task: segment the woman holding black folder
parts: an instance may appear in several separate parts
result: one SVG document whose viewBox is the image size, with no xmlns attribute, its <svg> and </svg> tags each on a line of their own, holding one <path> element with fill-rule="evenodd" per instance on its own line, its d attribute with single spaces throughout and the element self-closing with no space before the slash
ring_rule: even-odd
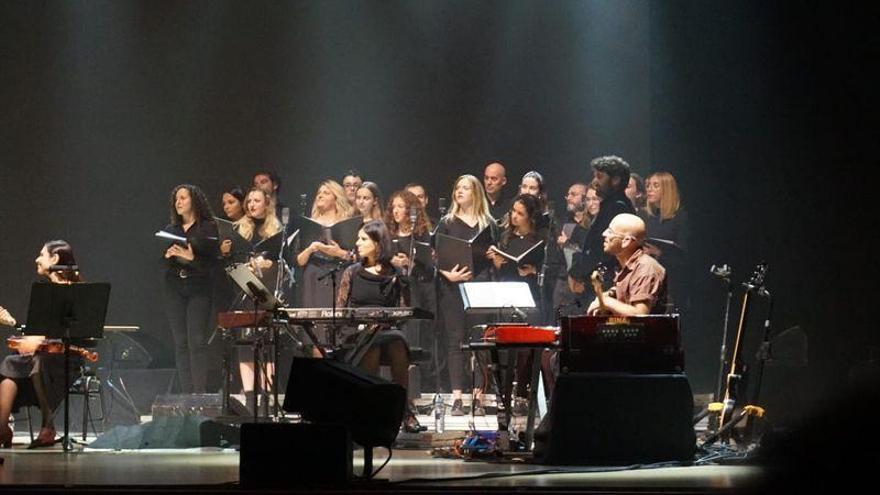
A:
<svg viewBox="0 0 880 495">
<path fill-rule="evenodd" d="M 339 282 L 340 270 L 345 263 L 353 261 L 354 253 L 341 248 L 337 242 L 331 240 L 330 243 L 312 241 L 299 252 L 296 259 L 299 266 L 304 267 L 302 277 L 302 307 L 331 307 L 335 295 L 333 291 L 334 281 Z M 346 196 L 345 191 L 337 182 L 328 179 L 319 185 L 311 210 L 311 220 L 328 227 L 353 216 L 353 208 Z M 325 330 L 319 327 L 315 330 L 320 341 L 326 342 Z"/>
<path fill-rule="evenodd" d="M 437 299 L 433 263 L 426 264 L 423 256 L 420 261 L 419 251 L 430 253 L 430 241 L 431 235 L 428 218 L 423 205 L 416 195 L 406 190 L 399 190 L 392 194 L 387 205 L 385 222 L 391 234 L 395 254 L 391 261 L 394 266 L 410 274 L 411 305 L 437 314 Z M 432 362 L 420 368 L 422 380 L 426 383 L 437 383 L 437 369 L 445 370 L 445 360 L 436 341 L 433 320 L 415 320 L 404 323 L 403 328 L 409 342 L 418 344 L 431 352 Z M 413 251 L 412 241 L 417 243 Z M 415 254 L 415 260 L 411 259 L 411 254 Z"/>
<path fill-rule="evenodd" d="M 201 189 L 194 185 L 184 184 L 173 188 L 170 203 L 170 223 L 164 230 L 187 240 L 186 246 L 176 243 L 169 245 L 164 254 L 166 268 L 164 288 L 164 306 L 174 341 L 175 355 L 180 388 L 182 393 L 202 393 L 206 392 L 207 368 L 207 339 L 211 317 L 213 288 L 211 276 L 218 258 L 218 232 L 209 203 Z"/>
<path fill-rule="evenodd" d="M 277 279 L 277 268 L 275 261 L 277 254 L 277 245 L 270 251 L 265 251 L 258 246 L 259 243 L 276 235 L 282 230 L 282 226 L 276 215 L 270 196 L 263 190 L 255 187 L 250 190 L 245 198 L 245 215 L 235 222 L 234 228 L 241 237 L 250 242 L 253 249 L 248 257 L 247 262 L 251 269 L 261 280 L 269 290 L 274 290 Z M 253 407 L 254 374 L 253 351 L 250 347 L 238 346 L 239 368 L 243 389 L 248 407 Z M 227 257 L 231 254 L 232 240 L 226 239 L 221 242 L 220 249 L 222 256 Z M 274 375 L 274 363 L 268 363 L 267 368 L 262 374 L 264 380 Z M 270 384 L 263 383 L 264 389 Z"/>
<path fill-rule="evenodd" d="M 470 332 L 473 323 L 466 318 L 458 284 L 470 281 L 488 281 L 491 277 L 491 264 L 486 253 L 486 263 L 474 263 L 475 272 L 471 272 L 468 268 L 455 265 L 449 270 L 438 270 L 441 275 L 438 296 L 439 329 L 445 333 L 449 358 L 448 363 L 453 402 L 451 415 L 465 415 L 461 395 L 468 382 L 467 354 L 459 348 Z M 462 175 L 456 181 L 452 194 L 453 200 L 451 210 L 439 222 L 437 233 L 461 239 L 473 239 L 486 228 L 490 230 L 493 245 L 497 237 L 497 224 L 490 214 L 487 198 L 481 182 L 472 175 Z M 481 390 L 476 385 L 473 396 L 472 411 L 473 415 L 486 415 L 480 399 Z M 481 383 L 486 383 L 485 376 Z"/>
<path fill-rule="evenodd" d="M 46 340 L 42 336 L 26 336 L 18 339 L 16 348 L 18 352 L 5 357 L 0 365 L 0 448 L 8 448 L 12 446 L 13 433 L 8 422 L 11 412 L 22 407 L 39 406 L 42 418 L 40 433 L 29 447 L 52 446 L 55 442 L 54 412 L 64 398 L 66 389 L 71 386 L 75 375 L 73 371 L 80 366 L 80 354 L 71 353 L 69 383 L 64 382 L 64 353 L 50 353 L 39 351 L 38 347 Z M 74 284 L 82 281 L 71 245 L 62 240 L 51 240 L 44 245 L 35 261 L 37 274 L 54 284 Z M 15 326 L 15 319 L 1 307 L 0 313 L 5 313 L 7 318 L 0 321 L 0 325 Z"/>
<path fill-rule="evenodd" d="M 517 257 L 534 247 L 543 254 L 543 245 L 535 247 L 539 243 L 546 240 L 546 234 L 537 230 L 537 222 L 542 213 L 540 199 L 530 193 L 523 193 L 515 199 L 508 214 L 508 226 L 502 234 L 496 249 L 491 247 L 489 255 L 496 269 L 496 280 L 501 281 L 527 282 L 536 304 L 541 304 L 541 293 L 537 278 L 538 271 L 541 267 L 534 263 L 522 262 L 518 263 L 499 253 L 500 251 L 510 256 Z M 525 411 L 531 365 L 531 350 L 516 351 L 515 398 L 513 413 L 521 416 Z M 530 323 L 537 324 L 538 315 L 533 314 Z M 537 260 L 537 257 L 529 257 Z"/>
</svg>

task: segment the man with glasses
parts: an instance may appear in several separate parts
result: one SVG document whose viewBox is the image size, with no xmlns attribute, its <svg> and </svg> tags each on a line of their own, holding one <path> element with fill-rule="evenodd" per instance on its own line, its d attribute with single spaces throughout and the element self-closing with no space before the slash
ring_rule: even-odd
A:
<svg viewBox="0 0 880 495">
<path fill-rule="evenodd" d="M 633 205 L 626 195 L 625 190 L 629 182 L 630 174 L 629 164 L 621 158 L 616 156 L 602 156 L 591 161 L 593 176 L 591 187 L 601 199 L 599 212 L 593 220 L 586 235 L 583 251 L 574 257 L 569 274 L 569 286 L 573 293 L 584 293 L 586 280 L 600 262 L 610 265 L 614 264 L 614 259 L 603 251 L 603 239 L 602 234 L 615 216 L 624 213 L 634 213 Z"/>
<path fill-rule="evenodd" d="M 638 216 L 631 214 L 621 214 L 614 217 L 603 233 L 603 249 L 605 253 L 614 256 L 619 267 L 614 279 L 614 287 L 603 294 L 603 304 L 612 315 L 627 316 L 664 313 L 667 298 L 666 277 L 665 269 L 652 257 L 643 251 L 642 247 L 645 239 L 645 223 Z M 593 315 L 599 313 L 600 307 L 598 297 L 589 307 L 587 313 Z"/>
<path fill-rule="evenodd" d="M 355 203 L 357 192 L 364 182 L 362 174 L 356 170 L 352 169 L 347 171 L 343 179 L 342 184 L 347 198 L 351 205 L 355 207 Z"/>
</svg>

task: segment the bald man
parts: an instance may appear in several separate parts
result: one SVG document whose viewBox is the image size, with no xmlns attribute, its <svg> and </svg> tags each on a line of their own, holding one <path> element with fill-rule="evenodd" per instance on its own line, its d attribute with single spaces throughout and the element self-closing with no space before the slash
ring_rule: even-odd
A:
<svg viewBox="0 0 880 495">
<path fill-rule="evenodd" d="M 643 250 L 646 229 L 644 221 L 636 215 L 625 213 L 614 217 L 603 234 L 603 251 L 617 259 L 620 268 L 616 273 L 614 287 L 603 295 L 604 305 L 613 315 L 624 316 L 665 313 L 667 296 L 666 285 L 666 271 L 657 261 Z M 589 307 L 588 314 L 596 314 L 600 310 L 598 298 Z"/>
<path fill-rule="evenodd" d="M 490 213 L 496 220 L 500 221 L 504 215 L 509 211 L 510 203 L 503 193 L 505 185 L 507 184 L 506 173 L 506 169 L 502 163 L 498 162 L 491 162 L 485 167 L 483 181 L 490 209 Z"/>
</svg>

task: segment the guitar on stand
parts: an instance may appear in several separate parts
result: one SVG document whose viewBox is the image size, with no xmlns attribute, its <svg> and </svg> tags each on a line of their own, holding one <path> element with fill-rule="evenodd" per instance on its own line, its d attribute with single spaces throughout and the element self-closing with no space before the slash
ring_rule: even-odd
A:
<svg viewBox="0 0 880 495">
<path fill-rule="evenodd" d="M 711 404 L 709 410 L 720 414 L 717 423 L 718 429 L 706 437 L 703 446 L 712 444 L 720 437 L 725 444 L 729 443 L 733 428 L 746 417 L 756 416 L 763 417 L 764 409 L 751 404 L 743 404 L 744 399 L 743 394 L 746 382 L 745 377 L 748 370 L 742 359 L 742 350 L 745 337 L 745 331 L 751 303 L 754 296 L 760 296 L 766 293 L 764 282 L 768 266 L 765 261 L 757 265 L 749 281 L 743 284 L 745 291 L 742 304 L 740 320 L 738 325 L 730 362 L 730 368 L 727 374 L 725 391 L 723 400 L 719 403 Z M 739 406 L 741 410 L 737 416 L 733 414 Z"/>
</svg>

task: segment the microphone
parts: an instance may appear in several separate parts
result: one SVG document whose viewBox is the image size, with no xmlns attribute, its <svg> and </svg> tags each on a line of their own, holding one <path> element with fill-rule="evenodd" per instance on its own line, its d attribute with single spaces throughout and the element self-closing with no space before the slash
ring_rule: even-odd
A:
<svg viewBox="0 0 880 495">
<path fill-rule="evenodd" d="M 301 214 L 304 216 L 308 216 L 307 205 L 307 198 L 308 198 L 307 194 L 301 194 L 300 197 L 300 206 Z"/>
<path fill-rule="evenodd" d="M 725 280 L 729 279 L 732 271 L 730 266 L 724 264 L 720 266 L 712 265 L 710 269 L 710 273 L 715 276 L 721 278 Z"/>
<path fill-rule="evenodd" d="M 281 217 L 282 215 L 281 221 L 282 225 L 286 227 L 289 221 L 290 213 L 290 208 L 288 207 L 283 207 Z"/>
<path fill-rule="evenodd" d="M 409 211 L 410 227 L 414 233 L 417 220 L 418 209 L 414 206 L 412 206 Z"/>
<path fill-rule="evenodd" d="M 438 209 L 441 215 L 442 216 L 446 214 L 447 208 L 446 203 L 447 199 L 442 197 L 438 199 Z"/>
</svg>

